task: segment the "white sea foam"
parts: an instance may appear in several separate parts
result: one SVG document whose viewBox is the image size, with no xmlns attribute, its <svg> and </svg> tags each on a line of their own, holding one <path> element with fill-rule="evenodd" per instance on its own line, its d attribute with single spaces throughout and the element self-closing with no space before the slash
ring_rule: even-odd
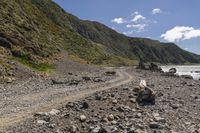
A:
<svg viewBox="0 0 200 133">
<path fill-rule="evenodd" d="M 176 68 L 177 70 L 177 74 L 180 75 L 190 75 L 196 80 L 200 80 L 200 65 L 187 65 L 177 66 L 173 65 L 169 65 L 167 66 L 161 66 L 162 70 L 165 72 L 169 71 L 170 68 Z"/>
</svg>

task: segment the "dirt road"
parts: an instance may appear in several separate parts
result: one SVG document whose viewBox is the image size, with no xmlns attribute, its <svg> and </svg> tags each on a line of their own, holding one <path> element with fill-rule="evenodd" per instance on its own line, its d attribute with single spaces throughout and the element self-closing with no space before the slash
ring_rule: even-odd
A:
<svg viewBox="0 0 200 133">
<path fill-rule="evenodd" d="M 108 89 L 117 87 L 121 85 L 126 84 L 133 80 L 133 76 L 126 72 L 126 68 L 120 68 L 115 70 L 117 74 L 116 78 L 112 79 L 112 80 L 96 84 L 91 84 L 88 86 L 83 86 L 83 88 L 82 89 L 78 88 L 72 88 L 66 87 L 62 88 L 62 87 L 55 88 L 51 86 L 48 90 L 42 91 L 38 91 L 34 93 L 28 94 L 21 96 L 16 96 L 10 97 L 9 101 L 12 101 L 12 104 L 8 105 L 3 108 L 0 109 L 1 112 L 10 112 L 8 113 L 1 113 L 0 118 L 0 131 L 5 129 L 18 123 L 28 118 L 34 116 L 32 115 L 34 112 L 43 111 L 47 111 L 53 108 L 57 108 L 65 103 L 77 100 L 83 98 L 96 92 L 101 91 Z M 13 111 L 9 111 L 14 108 L 17 110 Z M 13 107 L 11 106 L 16 105 L 18 106 Z M 23 106 L 26 105 L 28 106 Z"/>
</svg>

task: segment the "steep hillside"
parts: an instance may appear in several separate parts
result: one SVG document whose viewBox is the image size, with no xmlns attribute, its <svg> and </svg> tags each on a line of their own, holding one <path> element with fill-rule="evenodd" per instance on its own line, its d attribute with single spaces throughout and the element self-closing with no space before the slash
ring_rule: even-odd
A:
<svg viewBox="0 0 200 133">
<path fill-rule="evenodd" d="M 52 63 L 55 58 L 59 57 L 61 53 L 66 52 L 74 59 L 87 63 L 109 65 L 130 65 L 135 63 L 140 59 L 163 63 L 200 63 L 200 56 L 188 52 L 181 49 L 174 44 L 164 44 L 153 40 L 141 38 L 133 38 L 127 37 L 97 22 L 87 21 L 81 20 L 74 16 L 65 12 L 65 11 L 56 4 L 50 0 L 1 0 L 0 3 L 0 54 L 1 52 L 0 61 L 1 68 L 6 68 L 6 61 L 12 59 L 20 62 L 36 69 L 43 70 L 50 68 Z"/>
</svg>

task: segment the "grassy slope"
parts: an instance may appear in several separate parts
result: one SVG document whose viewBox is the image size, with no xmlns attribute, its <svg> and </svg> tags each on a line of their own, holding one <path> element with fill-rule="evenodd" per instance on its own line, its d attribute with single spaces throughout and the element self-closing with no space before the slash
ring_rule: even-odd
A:
<svg viewBox="0 0 200 133">
<path fill-rule="evenodd" d="M 195 63 L 200 62 L 200 57 L 191 53 L 185 51 L 172 44 L 168 44 L 162 45 L 160 42 L 147 39 L 137 38 L 130 38 L 118 33 L 115 31 L 97 22 L 85 21 L 81 20 L 74 16 L 65 12 L 64 10 L 50 0 L 0 0 L 0 19 L 1 23 L 0 28 L 0 47 L 5 49 L 19 61 L 29 66 L 34 67 L 39 70 L 46 70 L 46 67 L 51 66 L 52 60 L 62 52 L 66 51 L 76 60 L 83 60 L 88 63 L 118 66 L 121 65 L 128 65 L 135 64 L 140 59 L 157 62 L 166 63 L 182 63 L 191 62 Z M 1 38 L 5 39 L 2 42 Z"/>
<path fill-rule="evenodd" d="M 102 24 L 98 23 L 99 22 L 85 21 L 81 20 L 76 17 L 72 15 L 67 13 L 58 6 L 56 4 L 50 3 L 44 3 L 50 7 L 54 6 L 54 8 L 49 9 L 49 11 L 44 10 L 44 8 L 39 9 L 44 12 L 47 16 L 51 16 L 50 18 L 52 19 L 52 16 L 56 16 L 62 19 L 53 19 L 54 22 L 61 25 L 62 26 L 66 24 L 71 26 L 70 27 L 82 36 L 92 41 L 103 45 L 106 52 L 107 53 L 112 53 L 112 55 L 125 58 L 130 60 L 137 60 L 142 59 L 148 61 L 158 62 L 163 63 L 177 63 L 175 64 L 182 63 L 199 63 L 200 61 L 200 56 L 191 53 L 183 50 L 178 47 L 174 44 L 167 44 L 161 43 L 158 41 L 142 38 L 130 38 L 118 33 Z"/>
</svg>

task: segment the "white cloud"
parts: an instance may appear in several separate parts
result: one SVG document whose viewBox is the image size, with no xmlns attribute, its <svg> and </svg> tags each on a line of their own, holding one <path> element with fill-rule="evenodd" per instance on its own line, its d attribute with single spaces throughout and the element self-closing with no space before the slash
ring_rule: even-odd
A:
<svg viewBox="0 0 200 133">
<path fill-rule="evenodd" d="M 145 20 L 146 18 L 140 14 L 138 14 L 130 21 L 136 22 L 140 20 Z"/>
<path fill-rule="evenodd" d="M 128 35 L 133 34 L 134 31 L 126 31 L 128 32 L 123 32 L 124 35 Z"/>
<path fill-rule="evenodd" d="M 148 24 L 132 24 L 130 25 L 130 24 L 125 26 L 128 28 L 134 28 L 138 31 L 137 32 L 145 31 L 144 30 L 147 25 Z"/>
<path fill-rule="evenodd" d="M 114 23 L 118 24 L 122 24 L 122 26 L 126 26 L 128 28 L 133 28 L 130 30 L 122 33 L 126 35 L 129 34 L 131 34 L 135 32 L 140 32 L 144 31 L 147 26 L 151 23 L 153 23 L 144 16 L 137 11 L 136 11 L 127 17 L 122 18 L 122 17 L 115 18 L 111 21 Z"/>
<path fill-rule="evenodd" d="M 116 18 L 112 20 L 113 23 L 122 24 L 126 22 L 123 18 Z"/>
<path fill-rule="evenodd" d="M 162 12 L 161 9 L 157 8 L 156 8 L 152 10 L 152 14 L 158 14 Z"/>
<path fill-rule="evenodd" d="M 200 37 L 200 29 L 195 29 L 192 27 L 181 26 L 177 26 L 169 30 L 165 33 L 161 35 L 161 39 L 162 38 L 167 41 L 172 42 L 176 42 L 189 39 Z"/>
<path fill-rule="evenodd" d="M 137 12 L 136 10 L 134 13 L 133 12 L 131 16 L 134 16 L 139 14 L 138 10 Z"/>
</svg>

